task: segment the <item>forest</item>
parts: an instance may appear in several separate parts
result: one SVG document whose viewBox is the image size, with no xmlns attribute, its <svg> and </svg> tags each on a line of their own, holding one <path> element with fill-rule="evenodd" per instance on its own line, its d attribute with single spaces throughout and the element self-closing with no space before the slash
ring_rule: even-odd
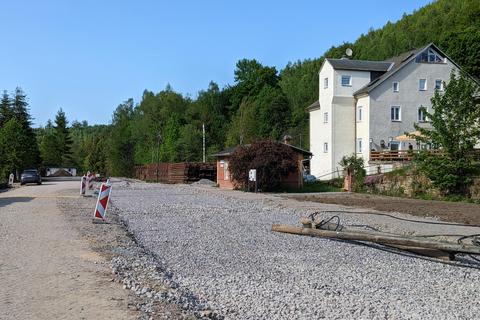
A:
<svg viewBox="0 0 480 320">
<path fill-rule="evenodd" d="M 239 60 L 234 67 L 234 83 L 221 88 L 213 81 L 194 98 L 175 91 L 170 85 L 160 92 L 144 91 L 140 101 L 127 100 L 119 104 L 113 113 L 110 125 L 90 125 L 85 122 L 70 121 L 60 108 L 54 120 L 39 128 L 32 129 L 26 94 L 19 87 L 12 93 L 4 92 L 0 106 L 0 173 L 3 179 L 8 173 L 32 167 L 61 166 L 75 166 L 82 171 L 91 170 L 117 176 L 132 176 L 135 165 L 158 162 L 202 161 L 202 123 L 206 130 L 207 156 L 226 147 L 249 143 L 260 138 L 280 139 L 285 134 L 292 135 L 294 145 L 309 150 L 308 113 L 304 110 L 318 98 L 318 72 L 325 57 L 341 58 L 347 48 L 353 48 L 353 59 L 383 60 L 432 42 L 437 45 L 471 75 L 480 79 L 480 0 L 438 0 L 410 14 L 404 14 L 399 21 L 386 23 L 382 28 L 369 30 L 354 42 L 333 46 L 320 57 L 289 63 L 282 69 L 261 64 L 258 60 Z"/>
</svg>

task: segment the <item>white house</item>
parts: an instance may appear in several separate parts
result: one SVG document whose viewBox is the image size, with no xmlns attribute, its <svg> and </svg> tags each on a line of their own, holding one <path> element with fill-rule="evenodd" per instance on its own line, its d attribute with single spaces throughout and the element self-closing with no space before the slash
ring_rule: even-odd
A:
<svg viewBox="0 0 480 320">
<path fill-rule="evenodd" d="M 373 61 L 342 59 L 325 59 L 319 73 L 319 100 L 307 108 L 310 116 L 310 150 L 313 154 L 310 165 L 311 173 L 321 180 L 331 179 L 340 168 L 339 162 L 343 156 L 355 154 L 363 157 L 367 166 L 370 160 L 370 151 L 395 150 L 404 150 L 411 148 L 427 147 L 395 140 L 401 135 L 414 131 L 414 123 L 429 126 L 420 107 L 430 108 L 430 100 L 436 90 L 443 90 L 443 83 L 448 81 L 453 70 L 460 70 L 459 66 L 432 43 L 422 48 L 410 51 L 386 61 Z"/>
</svg>

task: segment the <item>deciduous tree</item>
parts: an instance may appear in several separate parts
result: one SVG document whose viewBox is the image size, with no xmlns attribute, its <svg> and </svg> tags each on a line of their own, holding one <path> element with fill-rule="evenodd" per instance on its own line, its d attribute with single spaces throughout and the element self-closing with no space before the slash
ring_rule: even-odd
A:
<svg viewBox="0 0 480 320">
<path fill-rule="evenodd" d="M 431 100 L 432 106 L 432 112 L 422 108 L 431 124 L 431 129 L 425 128 L 415 124 L 415 128 L 422 134 L 417 139 L 426 142 L 432 143 L 444 152 L 441 156 L 425 152 L 416 157 L 415 161 L 420 170 L 432 180 L 433 185 L 446 194 L 466 194 L 468 185 L 472 182 L 471 176 L 478 166 L 470 155 L 475 145 L 480 139 L 480 93 L 478 83 L 468 76 L 462 73 L 458 74 L 452 73 L 449 83 L 444 85 L 446 91 L 442 92 L 437 91 Z"/>
</svg>

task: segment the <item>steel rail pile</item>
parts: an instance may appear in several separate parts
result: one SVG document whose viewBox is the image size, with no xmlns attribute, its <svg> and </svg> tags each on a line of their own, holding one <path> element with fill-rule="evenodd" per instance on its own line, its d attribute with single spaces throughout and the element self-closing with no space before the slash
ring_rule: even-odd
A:
<svg viewBox="0 0 480 320">
<path fill-rule="evenodd" d="M 278 224 L 272 224 L 272 231 L 277 232 L 317 237 L 355 241 L 365 241 L 389 246 L 427 256 L 448 260 L 453 260 L 457 253 L 480 255 L 480 246 L 442 241 L 429 240 L 421 237 L 397 235 L 378 232 L 364 231 L 351 231 L 343 229 L 334 231 L 330 229 L 337 229 L 338 225 L 334 228 L 335 224 L 329 223 L 320 224 L 316 223 L 312 220 L 302 219 L 301 223 L 305 227 L 300 227 Z"/>
</svg>

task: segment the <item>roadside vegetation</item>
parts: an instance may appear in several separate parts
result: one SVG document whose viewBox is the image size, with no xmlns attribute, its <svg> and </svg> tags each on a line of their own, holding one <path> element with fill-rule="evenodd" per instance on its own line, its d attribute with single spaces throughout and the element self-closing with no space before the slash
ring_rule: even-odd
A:
<svg viewBox="0 0 480 320">
<path fill-rule="evenodd" d="M 120 104 L 113 113 L 111 124 L 90 126 L 87 122 L 67 121 L 67 116 L 60 110 L 55 120 L 38 129 L 32 129 L 26 96 L 21 89 L 3 97 L 0 119 L 0 181 L 10 172 L 20 171 L 26 168 L 56 165 L 77 167 L 81 171 L 91 170 L 111 175 L 132 176 L 135 165 L 159 162 L 202 161 L 202 124 L 206 131 L 207 156 L 230 146 L 251 143 L 258 139 L 269 139 L 278 140 L 287 133 L 293 137 L 293 144 L 304 149 L 309 149 L 308 113 L 304 109 L 318 98 L 318 71 L 325 57 L 340 58 L 348 47 L 353 49 L 353 59 L 382 60 L 433 42 L 440 47 L 467 72 L 474 77 L 480 77 L 480 2 L 475 0 L 439 0 L 403 17 L 395 23 L 388 22 L 383 28 L 369 30 L 354 42 L 333 46 L 318 58 L 289 63 L 282 69 L 264 65 L 255 59 L 243 59 L 237 62 L 234 69 L 234 83 L 221 88 L 213 81 L 193 98 L 177 92 L 170 86 L 159 92 L 145 90 L 140 101 L 127 100 Z M 9 115 L 12 109 L 16 112 L 15 116 Z"/>
</svg>

